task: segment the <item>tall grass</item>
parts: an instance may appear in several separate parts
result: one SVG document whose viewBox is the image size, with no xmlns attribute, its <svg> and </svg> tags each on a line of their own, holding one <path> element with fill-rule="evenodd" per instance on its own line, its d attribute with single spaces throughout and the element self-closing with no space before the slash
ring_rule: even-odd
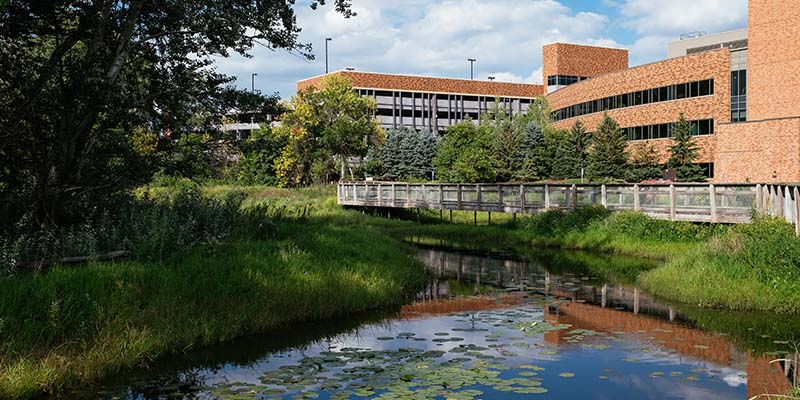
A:
<svg viewBox="0 0 800 400">
<path fill-rule="evenodd" d="M 709 307 L 722 307 L 734 309 L 761 310 L 800 314 L 800 240 L 795 235 L 793 227 L 784 221 L 772 218 L 757 218 L 753 223 L 735 226 L 724 234 L 716 235 L 705 245 L 682 257 L 677 258 L 661 268 L 649 272 L 640 277 L 640 283 L 649 291 L 657 295 L 684 302 Z"/>
<path fill-rule="evenodd" d="M 285 221 L 275 228 L 273 240 L 266 241 L 242 240 L 214 247 L 200 246 L 181 257 L 168 258 L 165 262 L 132 261 L 115 263 L 101 263 L 79 268 L 57 267 L 44 274 L 23 274 L 0 281 L 0 397 L 30 397 L 43 391 L 56 392 L 63 387 L 94 381 L 112 373 L 145 363 L 164 355 L 289 325 L 300 321 L 319 320 L 404 302 L 425 280 L 425 269 L 394 240 L 376 230 L 298 221 Z"/>
</svg>

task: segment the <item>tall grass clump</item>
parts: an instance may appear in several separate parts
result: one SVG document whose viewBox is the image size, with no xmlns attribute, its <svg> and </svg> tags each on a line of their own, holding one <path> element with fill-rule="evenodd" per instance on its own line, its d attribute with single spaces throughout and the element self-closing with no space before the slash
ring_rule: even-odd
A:
<svg viewBox="0 0 800 400">
<path fill-rule="evenodd" d="M 706 245 L 683 257 L 673 260 L 663 267 L 644 274 L 640 279 L 641 284 L 652 293 L 675 300 L 706 306 L 748 310 L 760 310 L 800 314 L 800 240 L 796 237 L 793 226 L 782 220 L 770 217 L 756 217 L 752 223 L 733 226 L 725 233 L 715 235 Z"/>
</svg>

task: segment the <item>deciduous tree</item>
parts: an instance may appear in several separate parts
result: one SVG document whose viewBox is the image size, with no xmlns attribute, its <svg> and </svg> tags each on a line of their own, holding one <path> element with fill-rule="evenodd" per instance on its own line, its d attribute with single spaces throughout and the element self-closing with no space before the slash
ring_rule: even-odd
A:
<svg viewBox="0 0 800 400">
<path fill-rule="evenodd" d="M 448 127 L 447 131 L 435 158 L 434 163 L 439 179 L 446 182 L 495 182 L 496 174 L 491 158 L 494 141 L 491 130 L 486 125 L 476 126 L 469 118 L 461 123 Z"/>
</svg>

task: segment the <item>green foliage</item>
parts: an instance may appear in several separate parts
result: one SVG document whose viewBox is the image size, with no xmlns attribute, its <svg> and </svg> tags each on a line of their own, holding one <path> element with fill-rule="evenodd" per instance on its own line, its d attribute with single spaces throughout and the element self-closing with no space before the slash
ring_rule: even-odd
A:
<svg viewBox="0 0 800 400">
<path fill-rule="evenodd" d="M 591 134 L 586 131 L 585 127 L 581 121 L 577 120 L 566 136 L 565 144 L 558 148 L 553 172 L 556 177 L 573 179 L 581 177 L 581 171 L 585 171 L 588 166 L 589 158 L 589 148 L 591 144 Z"/>
<path fill-rule="evenodd" d="M 545 134 L 539 123 L 535 121 L 530 121 L 524 128 L 520 142 L 519 152 L 522 163 L 517 173 L 516 178 L 521 181 L 538 181 L 548 178 L 548 168 L 549 160 L 547 156 L 547 146 Z"/>
<path fill-rule="evenodd" d="M 125 2 L 100 2 L 52 1 L 35 3 L 4 0 L 0 15 L 0 133 L 4 139 L 0 159 L 0 204 L 11 203 L 12 222 L 30 213 L 37 224 L 47 227 L 80 223 L 86 211 L 98 206 L 109 193 L 126 190 L 145 182 L 159 166 L 151 164 L 133 140 L 141 129 L 156 137 L 159 150 L 170 151 L 172 138 L 203 130 L 219 122 L 219 118 L 231 109 L 257 110 L 258 115 L 276 109 L 277 97 L 246 93 L 229 85 L 235 79 L 218 73 L 212 65 L 216 57 L 225 57 L 234 52 L 245 55 L 256 44 L 279 49 L 293 49 L 310 59 L 311 47 L 299 42 L 294 2 L 233 0 L 223 2 L 207 0 L 185 2 L 136 0 Z M 175 163 L 181 164 L 181 173 L 198 166 L 178 145 Z M 334 0 L 336 10 L 346 16 L 353 15 L 347 0 Z M 322 1 L 306 2 L 315 9 Z"/>
<path fill-rule="evenodd" d="M 491 130 L 494 142 L 492 150 L 492 159 L 495 171 L 497 175 L 495 179 L 501 182 L 507 182 L 512 180 L 517 174 L 519 167 L 522 162 L 522 156 L 519 151 L 521 144 L 521 133 L 516 127 L 506 109 L 500 107 L 500 105 L 497 101 L 491 106 L 490 111 L 482 115 L 481 124 Z"/>
<path fill-rule="evenodd" d="M 590 178 L 594 180 L 611 179 L 623 179 L 625 174 L 628 162 L 628 155 L 626 149 L 627 145 L 624 133 L 619 127 L 616 121 L 606 114 L 597 129 L 592 138 L 592 147 L 589 156 L 588 174 Z"/>
<path fill-rule="evenodd" d="M 248 185 L 277 185 L 277 178 L 275 168 L 275 161 L 281 154 L 286 144 L 286 138 L 275 135 L 269 128 L 263 128 L 259 131 L 257 131 L 249 138 L 238 145 L 241 152 L 241 158 L 239 163 L 233 171 L 236 182 Z"/>
<path fill-rule="evenodd" d="M 791 225 L 780 219 L 759 217 L 753 223 L 733 226 L 728 233 L 717 235 L 706 246 L 702 246 L 695 251 L 641 277 L 641 283 L 654 294 L 685 302 L 711 307 L 722 307 L 741 310 L 759 310 L 786 313 L 800 313 L 800 240 L 796 236 Z"/>
<path fill-rule="evenodd" d="M 433 162 L 440 180 L 447 182 L 492 182 L 497 178 L 491 156 L 494 143 L 492 132 L 486 125 L 476 126 L 470 119 L 463 122 L 449 127 L 435 158 Z"/>
<path fill-rule="evenodd" d="M 654 219 L 638 212 L 623 212 L 610 215 L 601 225 L 602 229 L 611 234 L 658 241 L 687 242 L 706 241 L 719 232 L 724 232 L 725 228 L 718 225 L 706 225 L 680 221 L 670 221 Z"/>
<path fill-rule="evenodd" d="M 374 175 L 380 176 L 386 179 L 395 180 L 412 178 L 413 179 L 430 179 L 433 174 L 433 159 L 436 155 L 441 140 L 438 135 L 426 130 L 419 131 L 407 128 L 399 130 L 390 130 L 386 132 L 386 141 L 380 148 L 376 150 L 371 158 L 378 162 L 379 166 L 372 171 Z"/>
<path fill-rule="evenodd" d="M 573 212 L 569 212 L 561 210 L 551 210 L 527 219 L 522 223 L 522 228 L 533 234 L 541 236 L 562 236 L 566 234 L 584 230 L 593 224 L 604 219 L 608 218 L 612 213 L 603 207 L 590 207 L 577 209 Z"/>
<path fill-rule="evenodd" d="M 288 144 L 281 155 L 275 162 L 275 167 L 281 186 L 291 186 L 306 185 L 312 182 L 330 182 L 337 176 L 343 179 L 349 170 L 350 178 L 355 176 L 350 164 L 351 158 L 366 156 L 371 147 L 380 145 L 384 139 L 383 133 L 373 116 L 376 108 L 376 100 L 358 95 L 353 89 L 348 77 L 340 75 L 331 75 L 325 81 L 322 89 L 311 88 L 300 92 L 292 100 L 290 110 L 284 114 L 282 124 L 279 129 L 280 135 L 286 139 Z M 335 170 L 338 164 L 340 172 Z"/>
<path fill-rule="evenodd" d="M 647 180 L 657 179 L 663 177 L 663 172 L 658 162 L 659 158 L 658 154 L 652 144 L 645 142 L 638 142 L 632 146 L 633 148 L 630 159 L 630 163 L 627 175 L 626 180 L 630 182 L 639 182 Z"/>
<path fill-rule="evenodd" d="M 702 168 L 698 165 L 694 163 L 699 157 L 699 147 L 694 140 L 691 134 L 692 127 L 690 122 L 686 120 L 685 115 L 681 113 L 678 120 L 675 125 L 672 139 L 674 144 L 669 148 L 670 157 L 668 163 L 669 166 L 676 169 L 678 182 L 705 182 L 707 178 Z"/>
</svg>

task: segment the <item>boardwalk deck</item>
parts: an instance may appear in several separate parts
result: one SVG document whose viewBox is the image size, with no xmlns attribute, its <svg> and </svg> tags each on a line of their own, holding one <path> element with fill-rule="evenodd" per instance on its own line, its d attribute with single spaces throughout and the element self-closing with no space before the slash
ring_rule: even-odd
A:
<svg viewBox="0 0 800 400">
<path fill-rule="evenodd" d="M 338 201 L 339 205 L 366 207 L 470 211 L 532 214 L 554 209 L 570 210 L 591 206 L 603 206 L 613 211 L 636 210 L 658 219 L 681 221 L 722 223 L 745 223 L 750 221 L 754 212 L 783 218 L 797 227 L 800 213 L 798 198 L 798 185 L 778 184 L 616 184 L 601 185 L 585 184 L 561 185 L 537 184 L 417 184 L 398 182 L 339 182 L 338 187 Z"/>
</svg>

